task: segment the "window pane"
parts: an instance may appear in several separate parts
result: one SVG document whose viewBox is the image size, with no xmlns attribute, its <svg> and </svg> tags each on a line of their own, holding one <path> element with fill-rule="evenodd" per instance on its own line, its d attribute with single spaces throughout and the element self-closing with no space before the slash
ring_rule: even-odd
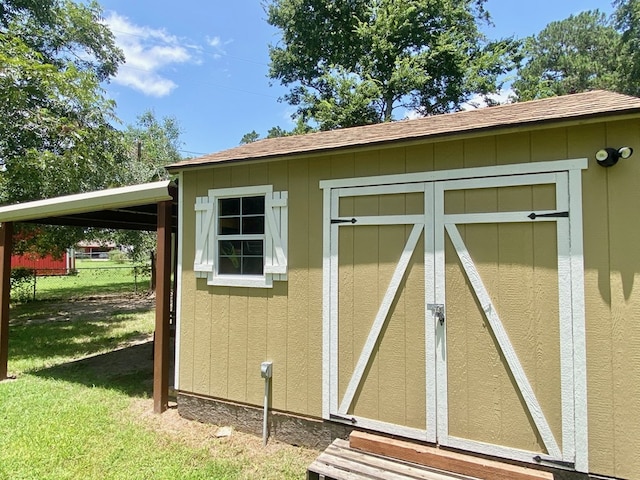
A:
<svg viewBox="0 0 640 480">
<path fill-rule="evenodd" d="M 248 275 L 263 275 L 263 257 L 247 257 L 243 259 L 243 274 Z"/>
<path fill-rule="evenodd" d="M 227 218 L 220 218 L 219 223 L 218 234 L 225 235 L 229 235 L 240 234 L 240 217 L 231 217 Z"/>
<path fill-rule="evenodd" d="M 263 256 L 263 243 L 261 239 L 256 241 L 247 241 L 243 242 L 243 255 L 248 256 Z"/>
<path fill-rule="evenodd" d="M 239 257 L 232 257 L 234 258 L 226 257 L 220 257 L 219 260 L 218 274 L 224 275 L 225 274 L 241 274 L 241 266 Z"/>
<path fill-rule="evenodd" d="M 220 256 L 227 256 L 231 257 L 236 256 L 240 256 L 242 253 L 241 249 L 242 247 L 242 241 L 236 241 L 224 240 L 219 242 L 219 252 Z"/>
<path fill-rule="evenodd" d="M 251 217 L 243 217 L 242 222 L 242 234 L 264 234 L 264 216 L 253 216 Z"/>
<path fill-rule="evenodd" d="M 224 199 L 219 199 L 219 215 L 222 216 L 240 215 L 240 198 L 228 198 Z"/>
<path fill-rule="evenodd" d="M 264 214 L 265 202 L 264 196 L 258 196 L 254 197 L 244 197 L 242 200 L 242 215 Z"/>
</svg>

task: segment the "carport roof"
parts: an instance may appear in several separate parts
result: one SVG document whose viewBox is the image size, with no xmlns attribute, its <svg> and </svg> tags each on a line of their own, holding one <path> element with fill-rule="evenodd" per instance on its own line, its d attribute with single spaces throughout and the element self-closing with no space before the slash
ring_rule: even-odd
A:
<svg viewBox="0 0 640 480">
<path fill-rule="evenodd" d="M 0 222 L 25 222 L 51 225 L 80 226 L 119 229 L 154 231 L 157 229 L 157 203 L 167 201 L 173 201 L 173 219 L 172 226 L 177 227 L 177 186 L 169 180 L 70 195 L 10 205 L 0 207 Z"/>
</svg>

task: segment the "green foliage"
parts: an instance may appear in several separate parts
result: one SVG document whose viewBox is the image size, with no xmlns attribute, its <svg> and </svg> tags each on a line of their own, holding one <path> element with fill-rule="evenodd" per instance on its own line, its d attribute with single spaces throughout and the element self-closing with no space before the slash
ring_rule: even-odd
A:
<svg viewBox="0 0 640 480">
<path fill-rule="evenodd" d="M 116 73 L 118 65 L 124 60 L 122 53 L 115 45 L 113 35 L 102 22 L 100 6 L 95 2 L 75 3 L 69 0 L 2 0 L 0 7 L 0 203 L 6 204 L 98 189 L 109 185 L 117 174 L 124 151 L 121 134 L 110 123 L 115 119 L 113 102 L 105 98 L 100 83 Z M 17 229 L 20 240 L 17 251 L 30 247 L 39 253 L 60 253 L 83 237 L 79 229 L 19 227 Z"/>
<path fill-rule="evenodd" d="M 620 35 L 602 12 L 595 10 L 572 15 L 566 19 L 550 23 L 538 35 L 527 38 L 524 48 L 524 65 L 517 71 L 518 77 L 512 84 L 518 99 L 522 101 L 597 89 L 615 90 L 619 84 L 619 75 L 618 68 L 620 44 L 621 39 Z"/>
<path fill-rule="evenodd" d="M 617 8 L 614 17 L 615 24 L 621 33 L 621 45 L 618 53 L 620 61 L 618 67 L 620 76 L 619 91 L 632 95 L 640 96 L 640 0 L 618 0 L 613 3 Z"/>
<path fill-rule="evenodd" d="M 127 126 L 124 137 L 127 153 L 125 163 L 120 171 L 123 176 L 120 180 L 123 184 L 135 184 L 168 179 L 169 175 L 164 167 L 170 164 L 178 162 L 182 159 L 180 152 L 182 145 L 180 138 L 181 130 L 176 117 L 164 117 L 159 120 L 151 109 L 137 117 L 136 124 Z"/>
<path fill-rule="evenodd" d="M 498 76 L 509 68 L 518 43 L 509 39 L 488 43 L 479 30 L 479 22 L 488 21 L 488 14 L 483 8 L 484 0 L 270 0 L 267 4 L 267 21 L 281 31 L 281 43 L 270 46 L 270 77 L 291 88 L 284 100 L 298 108 L 296 116 L 306 125 L 310 122 L 316 123 L 321 130 L 390 121 L 396 108 L 412 109 L 423 115 L 442 113 L 458 109 L 473 94 L 488 94 L 497 90 Z"/>
<path fill-rule="evenodd" d="M 24 303 L 33 299 L 33 289 L 35 278 L 35 271 L 32 269 L 24 267 L 16 267 L 11 270 L 10 286 L 11 290 L 11 302 Z"/>
<path fill-rule="evenodd" d="M 241 146 L 242 145 L 252 143 L 256 141 L 260 138 L 260 136 L 255 130 L 251 130 L 253 131 L 244 134 L 240 141 Z"/>
<path fill-rule="evenodd" d="M 108 252 L 108 256 L 109 260 L 117 264 L 121 264 L 125 263 L 129 261 L 128 257 L 125 252 L 115 249 L 117 250 L 112 250 Z"/>
</svg>

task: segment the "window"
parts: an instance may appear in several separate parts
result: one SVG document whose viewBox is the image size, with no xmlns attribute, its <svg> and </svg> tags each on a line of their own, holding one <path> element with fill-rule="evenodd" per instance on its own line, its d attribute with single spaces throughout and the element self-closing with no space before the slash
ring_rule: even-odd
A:
<svg viewBox="0 0 640 480">
<path fill-rule="evenodd" d="M 218 275 L 262 275 L 264 270 L 264 244 L 265 222 L 264 214 L 265 196 L 226 198 L 218 200 L 218 234 L 217 241 Z"/>
<path fill-rule="evenodd" d="M 195 206 L 196 216 L 196 250 L 194 269 L 198 277 L 207 278 L 210 285 L 261 287 L 271 287 L 274 280 L 286 280 L 287 262 L 287 192 L 273 192 L 271 186 L 260 186 L 209 190 L 207 197 L 197 197 Z"/>
</svg>

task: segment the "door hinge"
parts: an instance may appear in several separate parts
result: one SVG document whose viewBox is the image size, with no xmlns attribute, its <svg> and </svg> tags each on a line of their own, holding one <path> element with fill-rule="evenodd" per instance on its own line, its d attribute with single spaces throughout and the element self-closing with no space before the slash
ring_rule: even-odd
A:
<svg viewBox="0 0 640 480">
<path fill-rule="evenodd" d="M 345 422 L 348 422 L 352 424 L 356 424 L 357 422 L 356 418 L 352 417 L 348 417 L 334 414 L 330 414 L 329 416 L 330 420 L 337 420 Z"/>
<path fill-rule="evenodd" d="M 331 219 L 331 224 L 349 223 L 354 224 L 358 221 L 357 220 L 356 218 L 353 218 L 349 219 Z"/>
<path fill-rule="evenodd" d="M 534 220 L 537 218 L 564 218 L 569 217 L 569 213 L 570 212 L 567 211 L 563 212 L 557 212 L 542 214 L 537 214 L 532 212 L 532 213 L 528 215 L 528 218 Z"/>
<path fill-rule="evenodd" d="M 539 455 L 533 457 L 534 461 L 542 465 L 546 465 L 569 469 L 575 469 L 575 463 L 567 461 L 557 460 L 553 459 L 545 458 Z"/>
</svg>

